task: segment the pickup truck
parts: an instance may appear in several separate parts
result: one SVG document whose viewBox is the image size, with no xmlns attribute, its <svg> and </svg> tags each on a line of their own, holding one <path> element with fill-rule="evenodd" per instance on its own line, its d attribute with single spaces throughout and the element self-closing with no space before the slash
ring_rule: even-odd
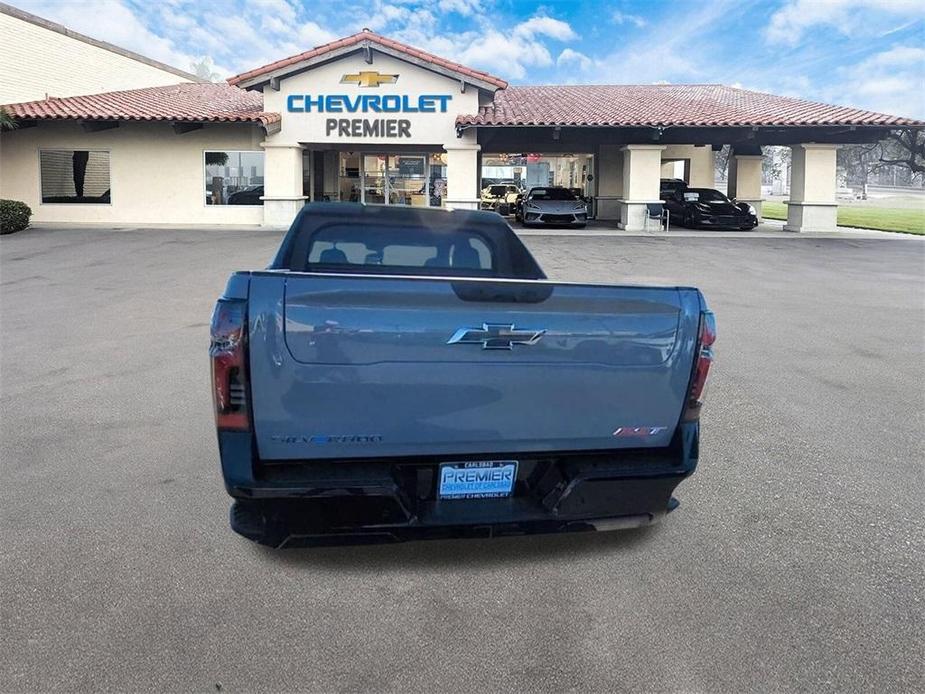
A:
<svg viewBox="0 0 925 694">
<path fill-rule="evenodd" d="M 697 288 L 602 285 L 550 281 L 507 222 L 492 212 L 313 202 L 301 209 L 268 269 L 234 272 L 214 310 L 211 325 L 212 388 L 222 473 L 232 502 L 231 528 L 247 538 L 273 547 L 414 538 L 614 529 L 651 524 L 676 507 L 673 489 L 696 468 L 699 449 L 699 417 L 716 334 L 713 316 Z"/>
</svg>

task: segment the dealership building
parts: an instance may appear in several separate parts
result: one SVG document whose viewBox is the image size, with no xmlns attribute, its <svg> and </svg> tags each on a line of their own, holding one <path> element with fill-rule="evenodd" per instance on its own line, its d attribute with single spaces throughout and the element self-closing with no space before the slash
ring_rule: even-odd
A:
<svg viewBox="0 0 925 694">
<path fill-rule="evenodd" d="M 398 205 L 476 208 L 484 182 L 511 180 L 523 185 L 560 185 L 578 190 L 593 201 L 593 216 L 626 230 L 643 229 L 647 204 L 659 201 L 661 177 L 682 176 L 692 187 L 713 187 L 715 152 L 730 144 L 729 195 L 761 208 L 762 145 L 792 146 L 791 187 L 786 228 L 796 232 L 834 230 L 836 215 L 836 146 L 881 140 L 891 128 L 925 126 L 921 121 L 717 85 L 510 86 L 502 77 L 472 69 L 367 30 L 213 84 L 122 50 L 119 59 L 139 64 L 136 84 L 88 92 L 45 89 L 44 95 L 4 106 L 19 126 L 0 135 L 0 197 L 25 201 L 33 210 L 35 222 L 141 224 L 240 224 L 287 225 L 307 200 L 337 200 Z M 0 5 L 0 44 L 18 37 L 24 52 L 32 42 L 21 37 L 23 25 L 69 39 L 54 49 L 64 63 L 75 63 L 70 51 L 121 51 Z"/>
</svg>

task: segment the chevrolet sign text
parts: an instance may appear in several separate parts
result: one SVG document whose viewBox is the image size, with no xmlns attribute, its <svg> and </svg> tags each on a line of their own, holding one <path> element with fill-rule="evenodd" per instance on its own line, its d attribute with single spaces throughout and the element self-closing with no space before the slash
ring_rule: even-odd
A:
<svg viewBox="0 0 925 694">
<path fill-rule="evenodd" d="M 292 94 L 287 97 L 287 112 L 295 113 L 446 113 L 452 95 L 421 95 L 417 96 L 365 94 L 353 96 L 343 94 L 314 96 L 307 94 Z M 386 118 L 326 118 L 325 123 L 325 136 L 358 138 L 367 137 L 411 138 L 410 120 Z"/>
</svg>

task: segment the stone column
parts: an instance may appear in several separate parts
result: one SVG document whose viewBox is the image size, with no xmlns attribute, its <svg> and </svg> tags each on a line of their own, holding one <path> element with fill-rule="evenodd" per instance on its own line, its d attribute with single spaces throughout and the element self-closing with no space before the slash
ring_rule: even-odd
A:
<svg viewBox="0 0 925 694">
<path fill-rule="evenodd" d="M 481 147 L 476 141 L 474 133 L 470 131 L 460 138 L 444 145 L 444 149 L 447 153 L 447 192 L 445 204 L 449 208 L 478 210 L 480 205 L 479 186 L 480 175 L 478 155 Z"/>
<path fill-rule="evenodd" d="M 613 220 L 618 221 L 620 217 L 620 201 L 622 197 L 623 185 L 623 153 L 618 145 L 600 145 L 597 164 L 597 199 L 596 218 L 600 220 Z"/>
<path fill-rule="evenodd" d="M 630 231 L 640 231 L 645 229 L 646 204 L 659 202 L 661 162 L 661 155 L 664 145 L 634 145 L 622 146 L 623 158 L 622 195 L 619 200 L 620 214 L 619 228 Z"/>
<path fill-rule="evenodd" d="M 729 198 L 734 198 L 739 202 L 751 204 L 757 211 L 759 222 L 762 218 L 762 197 L 761 190 L 763 155 L 745 155 L 733 153 L 730 157 L 729 164 L 727 193 Z"/>
<path fill-rule="evenodd" d="M 695 146 L 691 148 L 690 163 L 690 178 L 688 185 L 694 188 L 708 188 L 713 189 L 715 186 L 715 154 L 710 145 L 704 146 Z"/>
<path fill-rule="evenodd" d="M 305 202 L 306 197 L 303 193 L 302 168 L 302 146 L 297 143 L 273 143 L 266 141 L 262 143 L 265 152 L 264 204 L 264 226 L 288 227 Z"/>
<path fill-rule="evenodd" d="M 818 232 L 835 231 L 837 224 L 836 180 L 836 146 L 831 144 L 814 144 L 810 143 L 792 146 L 791 183 L 790 200 L 786 203 L 788 207 L 787 220 L 783 230 L 798 232 Z"/>
</svg>

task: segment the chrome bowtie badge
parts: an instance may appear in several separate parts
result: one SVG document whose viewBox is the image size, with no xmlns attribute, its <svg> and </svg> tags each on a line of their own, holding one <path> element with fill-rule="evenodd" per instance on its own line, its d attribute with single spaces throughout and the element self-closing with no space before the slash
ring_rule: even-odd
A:
<svg viewBox="0 0 925 694">
<path fill-rule="evenodd" d="M 396 83 L 398 78 L 398 74 L 384 74 L 377 71 L 361 71 L 357 73 L 343 75 L 341 83 L 354 83 L 361 87 L 378 87 L 382 84 Z"/>
<path fill-rule="evenodd" d="M 515 344 L 526 345 L 536 344 L 542 337 L 547 330 L 539 330 L 515 329 L 514 324 L 492 324 L 484 323 L 481 328 L 459 328 L 447 342 L 447 344 L 481 344 L 483 349 L 502 349 L 511 350 Z"/>
</svg>

